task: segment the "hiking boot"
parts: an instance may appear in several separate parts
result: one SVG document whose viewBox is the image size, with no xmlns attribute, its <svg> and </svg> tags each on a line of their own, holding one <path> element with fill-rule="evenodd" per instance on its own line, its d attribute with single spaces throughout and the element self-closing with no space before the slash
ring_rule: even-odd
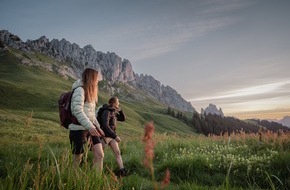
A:
<svg viewBox="0 0 290 190">
<path fill-rule="evenodd" d="M 125 168 L 121 168 L 118 173 L 119 175 L 117 176 L 123 177 L 128 175 L 128 170 Z"/>
</svg>

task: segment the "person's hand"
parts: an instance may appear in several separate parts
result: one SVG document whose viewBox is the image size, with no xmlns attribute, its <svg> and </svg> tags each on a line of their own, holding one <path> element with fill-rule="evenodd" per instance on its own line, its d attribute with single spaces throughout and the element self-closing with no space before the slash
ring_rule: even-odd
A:
<svg viewBox="0 0 290 190">
<path fill-rule="evenodd" d="M 98 133 L 102 136 L 105 136 L 105 134 L 101 128 L 97 128 Z"/>
<path fill-rule="evenodd" d="M 118 135 L 115 139 L 118 143 L 122 141 L 121 140 L 119 136 Z"/>
<path fill-rule="evenodd" d="M 95 127 L 94 127 L 90 129 L 89 132 L 91 135 L 92 136 L 102 136 L 100 134 Z"/>
<path fill-rule="evenodd" d="M 120 105 L 114 105 L 115 110 L 118 112 L 122 109 L 118 106 Z"/>
</svg>

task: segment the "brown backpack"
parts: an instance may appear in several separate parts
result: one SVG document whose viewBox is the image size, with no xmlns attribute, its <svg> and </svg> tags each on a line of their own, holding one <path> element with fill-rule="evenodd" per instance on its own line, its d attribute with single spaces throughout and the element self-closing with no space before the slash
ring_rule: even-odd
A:
<svg viewBox="0 0 290 190">
<path fill-rule="evenodd" d="M 71 123 L 80 125 L 80 124 L 75 116 L 72 115 L 71 110 L 71 100 L 73 93 L 76 88 L 71 91 L 67 92 L 66 92 L 62 94 L 61 95 L 58 101 L 59 109 L 60 125 L 67 129 L 68 129 L 69 124 L 71 124 Z"/>
</svg>

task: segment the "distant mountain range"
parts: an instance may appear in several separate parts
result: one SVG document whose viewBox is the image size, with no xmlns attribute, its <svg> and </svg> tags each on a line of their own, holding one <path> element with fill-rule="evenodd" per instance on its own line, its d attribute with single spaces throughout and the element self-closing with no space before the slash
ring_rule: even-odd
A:
<svg viewBox="0 0 290 190">
<path fill-rule="evenodd" d="M 273 121 L 281 124 L 290 128 L 290 116 L 285 116 L 280 120 L 275 120 L 277 119 L 271 120 L 268 121 Z"/>
<path fill-rule="evenodd" d="M 209 115 L 207 114 L 217 115 L 223 117 L 224 117 L 224 114 L 221 108 L 217 109 L 216 105 L 210 103 L 208 107 L 204 108 L 206 109 L 201 108 L 201 115 Z"/>
<path fill-rule="evenodd" d="M 285 116 L 284 118 L 278 121 L 278 123 L 280 123 L 285 126 L 290 127 L 290 116 Z"/>
<path fill-rule="evenodd" d="M 168 106 L 184 111 L 191 112 L 195 111 L 191 103 L 187 101 L 175 90 L 169 86 L 164 85 L 150 75 L 139 75 L 135 73 L 129 60 L 123 59 L 113 52 L 104 53 L 96 50 L 90 45 L 80 48 L 79 45 L 70 42 L 64 39 L 60 40 L 54 39 L 50 41 L 44 36 L 43 36 L 36 40 L 28 40 L 24 42 L 16 35 L 13 34 L 6 30 L 0 30 L 0 52 L 6 49 L 13 48 L 23 52 L 21 58 L 21 63 L 30 66 L 39 66 L 53 72 L 57 73 L 65 78 L 71 77 L 75 79 L 81 76 L 83 70 L 88 67 L 94 68 L 100 71 L 101 75 L 101 79 L 108 81 L 111 84 L 118 82 L 124 83 L 143 92 L 149 96 Z M 25 53 L 35 54 L 40 53 L 47 55 L 62 64 L 59 65 L 51 64 L 50 65 L 49 60 L 33 61 L 29 58 L 25 58 Z"/>
<path fill-rule="evenodd" d="M 224 114 L 221 108 L 218 109 L 215 104 L 210 103 L 208 107 L 204 108 L 206 109 L 201 108 L 201 115 L 205 116 L 210 114 L 213 115 L 220 116 L 221 118 L 225 118 Z M 279 120 L 267 120 L 270 122 L 274 122 L 290 128 L 290 116 L 285 116 L 283 119 Z M 258 119 L 248 119 L 254 121 L 259 121 L 259 122 L 261 121 Z M 261 120 L 263 122 L 265 122 L 265 120 Z"/>
</svg>

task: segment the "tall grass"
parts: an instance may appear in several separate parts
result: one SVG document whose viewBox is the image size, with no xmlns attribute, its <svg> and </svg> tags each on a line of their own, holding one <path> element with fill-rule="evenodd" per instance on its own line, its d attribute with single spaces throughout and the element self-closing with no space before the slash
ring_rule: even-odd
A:
<svg viewBox="0 0 290 190">
<path fill-rule="evenodd" d="M 261 142 L 252 140 L 252 136 L 236 138 L 225 141 L 221 138 L 217 139 L 205 137 L 194 138 L 180 137 L 178 135 L 162 134 L 155 133 L 154 138 L 156 144 L 154 152 L 154 177 L 152 180 L 152 172 L 149 172 L 143 164 L 144 155 L 141 137 L 123 138 L 125 142 L 120 144 L 121 149 L 125 166 L 129 169 L 130 175 L 123 178 L 118 178 L 114 175 L 114 171 L 117 167 L 114 159 L 114 155 L 109 151 L 105 150 L 105 167 L 103 175 L 98 176 L 91 166 L 92 153 L 88 151 L 83 164 L 79 169 L 73 169 L 70 149 L 68 144 L 62 144 L 59 149 L 55 143 L 45 142 L 40 138 L 36 140 L 36 144 L 27 144 L 23 146 L 14 146 L 7 144 L 7 148 L 1 147 L 1 163 L 5 166 L 1 170 L 0 189 L 94 189 L 152 189 L 157 186 L 152 181 L 162 181 L 164 177 L 166 169 L 169 168 L 171 177 L 171 182 L 166 189 L 187 189 L 186 186 L 195 189 L 254 189 L 258 188 L 275 189 L 288 189 L 290 180 L 289 168 L 290 160 L 290 134 L 283 134 L 285 138 L 278 149 L 276 141 Z"/>
<path fill-rule="evenodd" d="M 92 170 L 89 164 L 84 164 L 81 168 L 75 169 L 72 167 L 72 163 L 71 158 L 69 153 L 65 152 L 62 154 L 57 156 L 51 150 L 51 154 L 45 158 L 40 157 L 34 161 L 29 158 L 23 166 L 18 166 L 14 168 L 7 168 L 8 172 L 6 178 L 1 180 L 1 189 L 13 190 L 18 189 L 114 189 L 119 188 L 119 184 L 110 178 L 106 175 L 102 176 L 98 176 L 96 172 Z M 38 154 L 41 156 L 41 153 Z"/>
</svg>

